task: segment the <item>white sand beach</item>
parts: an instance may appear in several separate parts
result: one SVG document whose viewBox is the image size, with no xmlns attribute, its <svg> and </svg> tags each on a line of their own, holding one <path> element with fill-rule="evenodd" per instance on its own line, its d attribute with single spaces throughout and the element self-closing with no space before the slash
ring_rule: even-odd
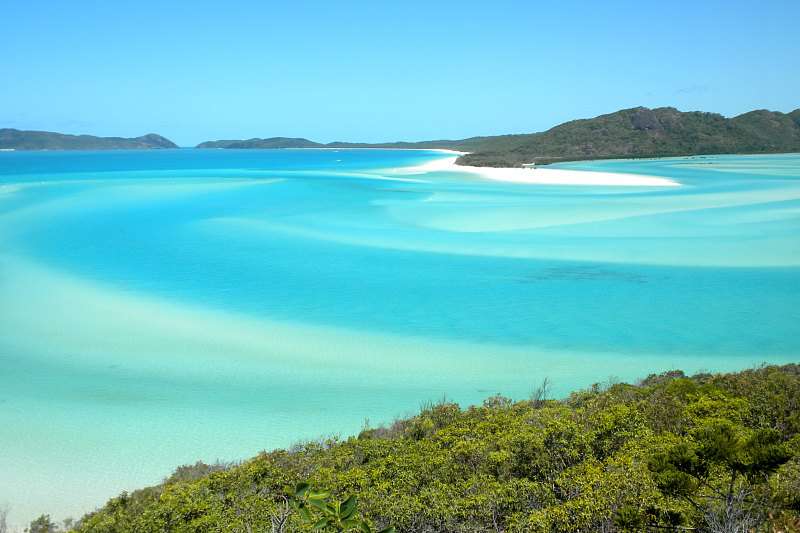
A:
<svg viewBox="0 0 800 533">
<path fill-rule="evenodd" d="M 433 172 L 464 172 L 474 174 L 489 180 L 536 185 L 614 186 L 659 187 L 681 186 L 680 182 L 661 177 L 630 174 L 548 168 L 500 168 L 456 165 L 457 156 L 467 153 L 450 150 L 435 150 L 453 156 L 435 160 L 425 164 L 396 170 L 402 173 L 415 174 Z"/>
</svg>

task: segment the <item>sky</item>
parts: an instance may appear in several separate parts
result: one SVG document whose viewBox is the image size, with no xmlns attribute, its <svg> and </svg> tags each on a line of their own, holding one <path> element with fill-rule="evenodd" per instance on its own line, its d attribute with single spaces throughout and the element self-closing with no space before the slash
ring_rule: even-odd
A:
<svg viewBox="0 0 800 533">
<path fill-rule="evenodd" d="M 800 0 L 606 1 L 379 1 L 166 1 L 0 0 L 0 127 L 123 136 L 157 132 L 186 147 L 205 140 L 278 136 L 305 137 L 322 142 L 417 140 L 542 131 L 559 123 L 640 105 L 717 112 L 727 116 L 762 108 L 785 112 L 800 107 Z"/>
</svg>

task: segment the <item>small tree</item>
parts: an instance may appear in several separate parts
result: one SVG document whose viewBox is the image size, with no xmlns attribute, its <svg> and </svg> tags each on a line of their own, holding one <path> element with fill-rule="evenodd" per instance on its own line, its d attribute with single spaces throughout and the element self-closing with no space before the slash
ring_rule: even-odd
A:
<svg viewBox="0 0 800 533">
<path fill-rule="evenodd" d="M 770 507 L 765 492 L 769 476 L 792 457 L 774 430 L 763 429 L 748 433 L 728 422 L 717 422 L 696 430 L 693 441 L 679 443 L 666 452 L 653 457 L 648 466 L 660 491 L 666 496 L 688 502 L 697 512 L 696 519 L 713 531 L 727 532 L 748 531 L 763 521 Z M 662 511 L 652 508 L 645 519 L 650 526 L 674 527 L 683 520 L 672 513 L 666 520 Z M 617 524 L 630 529 L 639 525 L 629 506 L 617 512 Z"/>
<path fill-rule="evenodd" d="M 545 405 L 549 395 L 551 387 L 551 383 L 549 378 L 545 377 L 540 385 L 534 389 L 531 393 L 530 399 L 531 403 L 534 408 L 539 408 Z"/>
<path fill-rule="evenodd" d="M 50 519 L 50 515 L 43 514 L 31 522 L 29 526 L 26 530 L 27 533 L 58 533 L 60 529 L 58 525 Z"/>
<path fill-rule="evenodd" d="M 0 506 L 0 533 L 8 533 L 8 529 L 7 518 L 9 510 L 6 506 Z"/>
</svg>

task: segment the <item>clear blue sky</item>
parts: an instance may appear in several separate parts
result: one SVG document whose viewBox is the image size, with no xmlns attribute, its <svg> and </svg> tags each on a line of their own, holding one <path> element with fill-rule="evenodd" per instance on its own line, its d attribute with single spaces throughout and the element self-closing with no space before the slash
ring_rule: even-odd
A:
<svg viewBox="0 0 800 533">
<path fill-rule="evenodd" d="M 438 1 L 368 2 L 174 1 L 2 0 L 0 18 L 0 127 L 129 136 L 156 131 L 185 146 L 207 139 L 302 135 L 317 140 L 414 140 L 543 130 L 563 121 L 640 105 L 714 111 L 730 116 L 756 108 L 788 111 L 800 106 L 800 0 L 601 1 Z"/>
</svg>

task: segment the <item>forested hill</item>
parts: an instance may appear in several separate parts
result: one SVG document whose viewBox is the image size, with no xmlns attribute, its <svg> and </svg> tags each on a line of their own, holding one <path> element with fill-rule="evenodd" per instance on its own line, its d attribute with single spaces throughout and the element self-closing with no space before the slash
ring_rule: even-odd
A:
<svg viewBox="0 0 800 533">
<path fill-rule="evenodd" d="M 664 531 L 800 531 L 800 364 L 725 374 L 685 376 L 679 371 L 650 376 L 637 384 L 607 384 L 576 392 L 562 400 L 549 399 L 545 382 L 527 400 L 514 402 L 500 396 L 490 397 L 480 406 L 465 409 L 445 401 L 427 406 L 418 415 L 384 427 L 364 429 L 357 437 L 310 442 L 285 450 L 266 452 L 239 465 L 194 465 L 182 467 L 160 485 L 112 498 L 103 508 L 83 518 L 75 530 L 82 533 L 262 531 L 372 531 L 393 526 L 398 532 L 525 532 Z M 35 525 L 51 524 L 45 515 Z"/>
<path fill-rule="evenodd" d="M 198 148 L 408 148 L 431 149 L 442 148 L 470 152 L 458 160 L 459 164 L 481 166 L 519 166 L 525 164 L 589 159 L 674 156 L 707 154 L 800 152 L 800 109 L 787 114 L 762 110 L 753 111 L 728 119 L 719 114 L 700 112 L 682 112 L 672 108 L 651 109 L 639 107 L 587 119 L 571 121 L 540 133 L 477 137 L 465 139 L 383 143 L 356 143 L 336 142 L 324 144 L 304 139 L 275 138 L 238 141 L 212 141 L 200 144 Z"/>
<path fill-rule="evenodd" d="M 173 142 L 159 135 L 153 133 L 134 138 L 110 137 L 100 137 L 88 135 L 74 135 L 42 131 L 28 131 L 13 129 L 0 129 L 0 149 L 27 150 L 94 150 L 178 148 Z"/>
<path fill-rule="evenodd" d="M 754 111 L 731 118 L 712 113 L 679 111 L 673 108 L 652 109 L 638 107 L 588 119 L 570 121 L 540 133 L 479 137 L 457 140 L 439 140 L 415 142 L 368 143 L 335 142 L 324 144 L 302 138 L 276 137 L 261 139 L 207 141 L 199 144 L 198 148 L 248 149 L 255 148 L 389 148 L 452 149 L 470 153 L 459 158 L 458 164 L 481 166 L 519 166 L 525 164 L 589 159 L 672 156 L 729 153 L 767 153 L 800 152 L 800 108 L 788 114 L 763 110 Z M 10 129 L 0 129 L 0 149 L 31 150 L 83 150 L 177 148 L 175 144 L 160 135 L 150 134 L 135 138 L 103 137 Z"/>
<path fill-rule="evenodd" d="M 207 141 L 200 144 L 195 148 L 207 149 L 212 148 L 237 149 L 271 149 L 294 148 L 320 148 L 325 147 L 325 145 L 302 138 L 272 137 L 263 139 L 259 138 L 254 138 L 246 140 L 227 140 Z"/>
<path fill-rule="evenodd" d="M 752 111 L 729 119 L 718 114 L 698 112 L 681 112 L 673 108 L 650 109 L 639 107 L 624 110 L 590 119 L 567 122 L 542 133 L 498 138 L 487 138 L 487 143 L 459 160 L 460 164 L 483 166 L 517 166 L 528 163 L 607 158 L 653 157 L 711 154 L 800 152 L 800 108 L 788 114 L 763 110 Z"/>
</svg>

